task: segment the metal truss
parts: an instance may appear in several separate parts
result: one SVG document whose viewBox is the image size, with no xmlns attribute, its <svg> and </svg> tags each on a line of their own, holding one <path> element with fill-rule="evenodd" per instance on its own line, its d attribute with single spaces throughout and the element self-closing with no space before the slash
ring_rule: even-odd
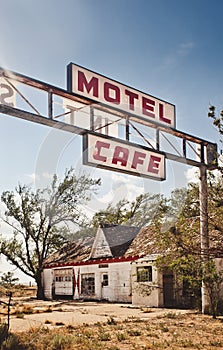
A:
<svg viewBox="0 0 223 350">
<path fill-rule="evenodd" d="M 7 97 L 0 105 L 0 113 L 19 118 L 36 123 L 81 135 L 88 133 L 89 131 L 99 134 L 106 134 L 114 137 L 113 130 L 115 125 L 119 125 L 124 130 L 123 135 L 123 140 L 145 145 L 154 150 L 165 152 L 166 158 L 172 160 L 194 166 L 200 167 L 204 165 L 209 169 L 213 169 L 217 167 L 217 146 L 216 144 L 169 127 L 141 119 L 134 114 L 128 115 L 114 108 L 109 107 L 78 95 L 74 93 L 69 93 L 65 90 L 51 85 L 24 75 L 9 71 L 0 68 L 0 87 L 6 86 L 10 87 L 16 97 L 16 101 L 14 105 L 7 102 Z M 118 133 L 115 137 L 119 138 Z"/>
</svg>

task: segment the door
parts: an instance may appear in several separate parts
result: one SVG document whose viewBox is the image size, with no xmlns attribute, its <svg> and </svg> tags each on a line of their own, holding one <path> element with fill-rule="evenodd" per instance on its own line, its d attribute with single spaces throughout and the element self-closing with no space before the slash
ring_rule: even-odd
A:
<svg viewBox="0 0 223 350">
<path fill-rule="evenodd" d="M 103 300 L 107 300 L 109 299 L 108 292 L 109 281 L 108 277 L 108 273 L 102 273 L 101 278 L 101 299 Z"/>
<path fill-rule="evenodd" d="M 164 303 L 164 307 L 170 307 L 174 305 L 174 278 L 172 274 L 164 274 L 163 277 L 163 287 Z"/>
<path fill-rule="evenodd" d="M 72 296 L 73 294 L 73 269 L 65 268 L 67 269 L 58 269 L 54 271 L 54 292 L 55 296 Z"/>
</svg>

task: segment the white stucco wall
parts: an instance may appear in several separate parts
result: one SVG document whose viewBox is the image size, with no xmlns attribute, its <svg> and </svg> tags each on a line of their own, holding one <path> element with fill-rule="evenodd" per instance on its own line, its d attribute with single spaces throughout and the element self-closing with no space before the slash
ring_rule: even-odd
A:
<svg viewBox="0 0 223 350">
<path fill-rule="evenodd" d="M 106 264 L 92 264 L 88 265 L 76 266 L 72 267 L 74 272 L 75 279 L 74 286 L 74 292 L 73 299 L 91 299 L 100 300 L 104 299 L 109 301 L 118 302 L 123 302 L 130 303 L 132 299 L 131 294 L 132 287 L 131 286 L 131 262 L 127 261 L 128 262 L 113 262 Z M 85 295 L 81 293 L 81 282 L 82 276 L 87 274 L 93 274 L 95 279 L 95 293 L 91 295 Z M 45 296 L 48 299 L 52 299 L 52 291 L 54 271 L 56 269 L 44 269 L 43 275 Z M 103 287 L 102 283 L 103 279 L 103 275 L 108 275 L 108 285 Z M 107 265 L 109 267 L 104 267 Z"/>
<path fill-rule="evenodd" d="M 118 263 L 109 263 L 108 267 L 104 267 L 100 268 L 98 264 L 88 265 L 80 267 L 80 275 L 94 273 L 95 279 L 95 295 L 87 296 L 80 293 L 80 297 L 100 300 L 103 299 L 110 301 L 131 302 L 131 282 L 130 284 L 131 267 L 130 262 L 122 262 Z M 108 286 L 102 286 L 103 274 L 108 274 Z"/>
<path fill-rule="evenodd" d="M 134 305 L 152 307 L 159 307 L 163 306 L 163 300 L 162 279 L 162 275 L 157 269 L 154 265 L 155 256 L 151 256 L 146 258 L 140 259 L 132 263 L 132 304 Z M 142 267 L 146 267 L 151 265 L 152 269 L 152 281 L 146 282 L 137 282 L 137 268 Z"/>
<path fill-rule="evenodd" d="M 52 295 L 53 277 L 53 270 L 51 269 L 44 269 L 43 274 L 43 281 L 44 291 L 44 295 L 46 299 L 50 300 L 52 299 Z"/>
</svg>

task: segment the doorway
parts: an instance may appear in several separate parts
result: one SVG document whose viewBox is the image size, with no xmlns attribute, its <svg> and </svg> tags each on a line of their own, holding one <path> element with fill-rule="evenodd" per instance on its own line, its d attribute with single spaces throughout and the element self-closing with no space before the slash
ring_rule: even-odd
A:
<svg viewBox="0 0 223 350">
<path fill-rule="evenodd" d="M 170 307 L 174 306 L 174 278 L 173 274 L 164 274 L 163 277 L 163 289 L 164 303 L 164 307 Z"/>
</svg>

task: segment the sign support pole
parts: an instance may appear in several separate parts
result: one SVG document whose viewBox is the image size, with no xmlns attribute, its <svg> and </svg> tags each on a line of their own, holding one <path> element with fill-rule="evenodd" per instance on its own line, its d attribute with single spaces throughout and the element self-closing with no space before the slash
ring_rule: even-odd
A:
<svg viewBox="0 0 223 350">
<path fill-rule="evenodd" d="M 207 185 L 207 166 L 205 165 L 201 165 L 200 168 L 200 239 L 201 257 L 202 269 L 207 261 L 208 261 L 209 257 L 209 244 L 208 221 L 208 199 L 207 192 L 208 194 Z M 207 314 L 209 311 L 209 305 L 210 305 L 209 301 L 208 292 L 206 287 L 203 281 L 202 282 L 201 290 L 202 312 L 203 314 Z"/>
</svg>

